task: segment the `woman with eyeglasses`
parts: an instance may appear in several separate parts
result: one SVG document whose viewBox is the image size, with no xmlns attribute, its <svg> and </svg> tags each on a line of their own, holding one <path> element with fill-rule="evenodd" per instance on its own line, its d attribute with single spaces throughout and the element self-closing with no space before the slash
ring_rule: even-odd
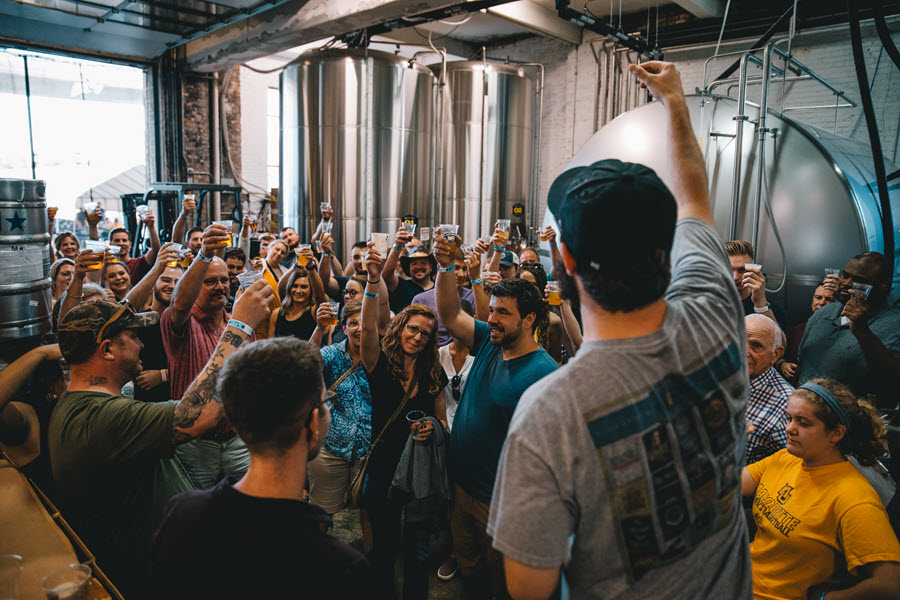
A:
<svg viewBox="0 0 900 600">
<path fill-rule="evenodd" d="M 322 348 L 321 353 L 323 360 L 323 378 L 328 390 L 333 390 L 336 394 L 331 411 L 331 424 L 322 449 L 318 455 L 308 466 L 310 489 L 310 502 L 333 514 L 343 508 L 345 494 L 348 486 L 357 473 L 359 462 L 367 453 L 371 442 L 371 402 L 368 379 L 361 363 L 360 347 L 361 335 L 361 302 L 354 300 L 345 304 L 340 316 L 340 325 L 346 337 L 343 341 Z"/>
<path fill-rule="evenodd" d="M 268 337 L 275 337 L 292 336 L 305 341 L 309 341 L 317 325 L 316 313 L 319 304 L 325 300 L 324 290 L 317 272 L 314 268 L 297 267 L 289 276 L 286 286 L 286 292 L 280 307 L 272 312 L 269 321 L 269 328 Z"/>
<path fill-rule="evenodd" d="M 369 459 L 363 502 L 363 507 L 371 523 L 373 543 L 369 558 L 373 568 L 376 588 L 372 597 L 389 598 L 394 597 L 394 562 L 402 547 L 404 555 L 404 598 L 426 598 L 428 590 L 428 530 L 423 523 L 405 522 L 401 538 L 401 503 L 387 497 L 394 473 L 409 436 L 414 435 L 417 442 L 428 442 L 434 434 L 434 423 L 427 419 L 410 423 L 405 416 L 413 410 L 444 419 L 443 390 L 448 382 L 439 358 L 436 332 L 437 317 L 429 307 L 417 304 L 409 305 L 392 320 L 381 340 L 378 331 L 378 295 L 385 293 L 382 284 L 383 257 L 374 251 L 371 242 L 364 261 L 369 275 L 362 305 L 361 360 L 367 374 L 372 402 L 372 434 L 373 440 L 384 430 Z"/>
<path fill-rule="evenodd" d="M 866 402 L 857 400 L 848 387 L 831 380 L 813 379 L 800 386 L 790 397 L 785 414 L 787 448 L 743 469 L 742 494 L 754 497 L 752 511 L 758 530 L 750 546 L 755 598 L 831 600 L 849 599 L 896 598 L 900 585 L 900 547 L 879 496 L 867 480 L 846 457 L 853 456 L 863 465 L 870 465 L 886 453 L 884 423 L 874 408 Z"/>
</svg>

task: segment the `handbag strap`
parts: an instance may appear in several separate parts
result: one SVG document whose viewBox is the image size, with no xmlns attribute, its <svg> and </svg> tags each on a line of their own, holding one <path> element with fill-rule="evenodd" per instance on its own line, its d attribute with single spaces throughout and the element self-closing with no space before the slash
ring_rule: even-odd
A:
<svg viewBox="0 0 900 600">
<path fill-rule="evenodd" d="M 389 426 L 395 421 L 405 406 L 411 395 L 412 390 L 416 387 L 417 381 L 417 375 L 415 372 L 412 378 L 401 402 L 397 407 L 394 412 L 388 420 L 383 428 L 370 446 L 370 454 L 376 445 Z"/>
<path fill-rule="evenodd" d="M 335 391 L 338 386 L 349 376 L 361 366 L 361 360 L 353 365 L 342 374 L 328 389 L 328 391 Z"/>
</svg>

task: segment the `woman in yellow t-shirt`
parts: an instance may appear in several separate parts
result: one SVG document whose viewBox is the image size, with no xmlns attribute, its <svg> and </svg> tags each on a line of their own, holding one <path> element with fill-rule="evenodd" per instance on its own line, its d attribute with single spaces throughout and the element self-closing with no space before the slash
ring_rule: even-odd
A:
<svg viewBox="0 0 900 600">
<path fill-rule="evenodd" d="M 742 491 L 745 496 L 754 495 L 752 510 L 758 529 L 751 546 L 754 598 L 817 600 L 895 598 L 900 588 L 900 547 L 878 495 L 865 478 L 846 457 L 852 454 L 862 465 L 869 465 L 885 453 L 883 422 L 873 407 L 856 399 L 848 388 L 834 381 L 818 379 L 805 383 L 790 396 L 786 412 L 787 448 L 743 469 Z"/>
</svg>

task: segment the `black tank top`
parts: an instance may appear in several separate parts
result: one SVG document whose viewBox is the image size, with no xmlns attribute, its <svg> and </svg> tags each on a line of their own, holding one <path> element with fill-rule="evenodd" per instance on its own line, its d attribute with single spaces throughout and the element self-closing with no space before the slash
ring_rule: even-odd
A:
<svg viewBox="0 0 900 600">
<path fill-rule="evenodd" d="M 275 330 L 275 336 L 280 337 L 293 336 L 304 341 L 308 341 L 316 327 L 316 322 L 312 315 L 311 310 L 306 310 L 298 319 L 291 321 L 286 318 L 286 314 L 284 309 L 280 309 L 276 319 Z"/>
</svg>

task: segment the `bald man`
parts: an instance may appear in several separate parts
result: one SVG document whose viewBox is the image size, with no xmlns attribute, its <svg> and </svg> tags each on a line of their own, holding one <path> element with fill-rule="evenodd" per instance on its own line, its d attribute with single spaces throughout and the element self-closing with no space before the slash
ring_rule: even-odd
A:
<svg viewBox="0 0 900 600">
<path fill-rule="evenodd" d="M 747 357 L 750 382 L 748 403 L 746 415 L 748 429 L 747 464 L 751 464 L 777 452 L 786 447 L 786 437 L 783 419 L 789 397 L 795 389 L 772 367 L 784 352 L 782 332 L 775 321 L 761 314 L 752 314 L 745 317 L 745 325 L 747 336 Z"/>
</svg>

